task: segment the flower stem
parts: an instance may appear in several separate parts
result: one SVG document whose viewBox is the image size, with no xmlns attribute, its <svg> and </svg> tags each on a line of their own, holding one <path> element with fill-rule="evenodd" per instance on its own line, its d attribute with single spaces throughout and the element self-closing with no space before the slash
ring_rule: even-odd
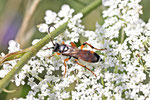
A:
<svg viewBox="0 0 150 100">
<path fill-rule="evenodd" d="M 81 11 L 79 12 L 83 14 L 83 18 L 84 17 L 88 14 L 93 10 L 99 6 L 100 6 L 102 2 L 100 1 L 102 0 L 96 0 L 90 4 L 81 10 Z"/>
<path fill-rule="evenodd" d="M 122 44 L 124 42 L 125 36 L 124 30 L 122 28 L 121 33 L 121 38 L 120 43 Z"/>
<path fill-rule="evenodd" d="M 31 72 L 27 72 L 38 80 L 40 81 L 44 81 L 43 80 L 41 77 L 37 76 L 33 76 Z M 53 85 L 47 82 L 48 85 L 51 89 L 53 86 Z"/>
</svg>

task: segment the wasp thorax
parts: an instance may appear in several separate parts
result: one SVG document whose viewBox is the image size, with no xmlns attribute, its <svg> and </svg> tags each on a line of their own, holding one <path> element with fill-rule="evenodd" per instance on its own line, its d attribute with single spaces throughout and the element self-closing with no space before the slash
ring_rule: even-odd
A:
<svg viewBox="0 0 150 100">
<path fill-rule="evenodd" d="M 66 52 L 68 49 L 69 48 L 65 45 L 60 45 L 59 48 L 59 52 Z"/>
</svg>

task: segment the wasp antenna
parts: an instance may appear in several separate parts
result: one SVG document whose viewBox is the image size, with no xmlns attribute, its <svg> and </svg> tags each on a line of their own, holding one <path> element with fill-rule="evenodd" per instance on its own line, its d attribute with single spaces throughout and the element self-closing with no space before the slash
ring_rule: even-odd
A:
<svg viewBox="0 0 150 100">
<path fill-rule="evenodd" d="M 50 30 L 51 26 L 49 26 L 48 29 L 48 33 L 50 36 Z"/>
<path fill-rule="evenodd" d="M 51 26 L 49 26 L 48 29 L 48 34 L 50 37 L 51 43 L 52 41 L 53 46 L 55 46 L 55 45 L 52 38 L 50 34 L 50 30 Z"/>
<path fill-rule="evenodd" d="M 54 47 L 55 45 L 53 41 L 52 38 L 50 38 L 53 45 Z"/>
<path fill-rule="evenodd" d="M 53 24 L 52 22 L 48 28 L 48 34 L 50 34 L 50 29 L 52 26 L 56 29 L 54 26 L 54 22 Z"/>
</svg>

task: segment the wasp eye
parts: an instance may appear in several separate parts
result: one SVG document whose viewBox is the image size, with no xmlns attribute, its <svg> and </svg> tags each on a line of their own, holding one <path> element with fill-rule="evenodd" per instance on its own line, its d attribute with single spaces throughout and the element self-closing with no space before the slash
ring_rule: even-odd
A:
<svg viewBox="0 0 150 100">
<path fill-rule="evenodd" d="M 62 52 L 66 52 L 68 49 L 69 48 L 65 45 L 61 45 L 60 47 L 59 45 L 59 51 Z"/>
<path fill-rule="evenodd" d="M 59 48 L 59 51 L 62 52 L 63 52 L 65 47 L 61 45 Z"/>
</svg>

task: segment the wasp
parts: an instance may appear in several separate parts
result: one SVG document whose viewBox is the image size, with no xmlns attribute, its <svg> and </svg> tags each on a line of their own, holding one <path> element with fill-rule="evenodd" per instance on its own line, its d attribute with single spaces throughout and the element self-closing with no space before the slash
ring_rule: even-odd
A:
<svg viewBox="0 0 150 100">
<path fill-rule="evenodd" d="M 53 38 L 50 38 L 52 43 L 54 47 L 48 48 L 46 49 L 50 49 L 52 48 L 55 53 L 49 57 L 51 57 L 57 55 L 61 55 L 69 57 L 65 59 L 64 58 L 64 63 L 65 67 L 64 78 L 67 70 L 67 66 L 66 62 L 70 60 L 72 58 L 74 58 L 75 63 L 81 66 L 82 67 L 86 68 L 88 70 L 96 77 L 97 77 L 96 74 L 87 67 L 84 65 L 79 63 L 78 60 L 80 59 L 87 62 L 91 63 L 95 63 L 99 61 L 102 61 L 102 58 L 95 52 L 88 50 L 83 50 L 83 49 L 85 46 L 86 45 L 90 46 L 92 49 L 99 50 L 106 50 L 106 48 L 104 49 L 99 49 L 94 47 L 90 44 L 86 42 L 81 45 L 80 49 L 78 48 L 77 47 L 75 43 L 71 42 L 69 43 L 72 45 L 68 45 L 64 43 L 64 40 L 61 44 L 57 43 L 54 43 L 52 39 Z M 50 33 L 50 28 L 49 26 L 48 33 Z"/>
<path fill-rule="evenodd" d="M 81 45 L 80 49 L 78 48 L 77 48 L 76 44 L 72 42 L 70 44 L 72 45 L 68 45 L 64 43 L 64 40 L 61 44 L 57 43 L 54 43 L 51 38 L 52 43 L 54 47 L 51 47 L 55 53 L 51 56 L 50 57 L 57 55 L 61 55 L 69 57 L 65 59 L 64 60 L 65 69 L 64 76 L 65 76 L 67 70 L 67 66 L 66 62 L 70 60 L 68 59 L 74 58 L 75 63 L 81 66 L 82 67 L 86 68 L 88 70 L 96 77 L 97 77 L 96 74 L 87 67 L 86 66 L 79 63 L 78 60 L 79 59 L 80 59 L 87 62 L 91 63 L 95 63 L 99 61 L 102 61 L 102 58 L 95 52 L 88 50 L 83 50 L 84 46 L 87 45 L 94 49 L 99 50 L 106 50 L 104 49 L 98 49 L 94 47 L 90 44 L 86 42 Z M 51 48 L 46 48 L 49 49 Z"/>
</svg>

